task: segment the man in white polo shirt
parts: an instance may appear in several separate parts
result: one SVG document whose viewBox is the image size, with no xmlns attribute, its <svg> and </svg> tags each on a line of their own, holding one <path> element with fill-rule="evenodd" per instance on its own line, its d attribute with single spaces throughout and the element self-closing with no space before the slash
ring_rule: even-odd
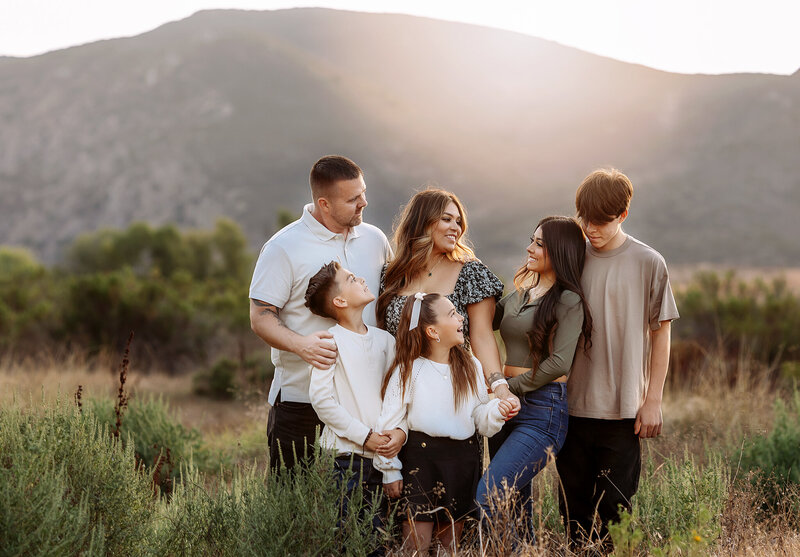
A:
<svg viewBox="0 0 800 557">
<path fill-rule="evenodd" d="M 378 292 L 381 268 L 391 255 L 389 241 L 379 229 L 362 221 L 362 212 L 367 205 L 363 172 L 354 162 L 343 156 L 322 157 L 312 168 L 309 179 L 313 202 L 305 206 L 301 218 L 280 230 L 262 248 L 254 272 L 249 292 L 251 327 L 256 334 L 271 346 L 275 373 L 269 395 L 269 402 L 272 406 L 267 427 L 271 469 L 283 462 L 289 469 L 295 464 L 294 455 L 302 459 L 313 443 L 317 427 L 323 427 L 311 405 L 309 397 L 310 365 L 328 369 L 336 360 L 336 347 L 328 330 L 336 322 L 313 314 L 305 305 L 304 296 L 310 279 L 323 265 L 335 260 L 365 280 L 371 291 Z M 364 323 L 376 325 L 375 309 L 373 301 L 364 309 Z"/>
</svg>

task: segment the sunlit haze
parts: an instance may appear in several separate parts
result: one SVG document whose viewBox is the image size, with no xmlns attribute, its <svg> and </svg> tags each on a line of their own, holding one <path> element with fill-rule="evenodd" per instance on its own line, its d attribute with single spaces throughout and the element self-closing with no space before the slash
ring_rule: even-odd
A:
<svg viewBox="0 0 800 557">
<path fill-rule="evenodd" d="M 796 27 L 800 17 L 800 3 L 786 0 L 743 1 L 739 0 L 551 0 L 438 1 L 420 0 L 385 1 L 351 0 L 304 2 L 237 0 L 141 0 L 135 3 L 106 0 L 0 0 L 0 55 L 27 56 L 103 39 L 140 34 L 167 22 L 182 19 L 201 9 L 232 8 L 263 10 L 313 6 L 371 12 L 403 13 L 507 29 L 551 40 L 598 54 L 673 72 L 700 73 L 754 72 L 790 74 L 800 69 L 800 35 Z"/>
</svg>

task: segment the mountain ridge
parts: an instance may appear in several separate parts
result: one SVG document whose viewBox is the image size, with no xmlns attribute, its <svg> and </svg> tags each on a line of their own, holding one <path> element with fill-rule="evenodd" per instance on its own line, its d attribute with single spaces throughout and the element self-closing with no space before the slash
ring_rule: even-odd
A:
<svg viewBox="0 0 800 557">
<path fill-rule="evenodd" d="M 219 215 L 239 221 L 254 248 L 273 232 L 279 208 L 298 212 L 307 198 L 307 170 L 320 155 L 336 152 L 350 156 L 364 168 L 368 187 L 367 219 L 389 233 L 394 215 L 413 190 L 433 182 L 456 192 L 467 205 L 474 242 L 482 259 L 503 270 L 518 263 L 531 226 L 545 213 L 571 213 L 575 186 L 594 167 L 613 165 L 630 174 L 636 189 L 627 230 L 678 263 L 707 262 L 758 265 L 800 265 L 800 248 L 784 228 L 800 205 L 800 163 L 794 160 L 800 146 L 800 87 L 795 77 L 763 74 L 692 75 L 671 73 L 601 57 L 543 39 L 479 26 L 405 16 L 302 8 L 278 11 L 206 10 L 135 37 L 94 42 L 29 58 L 0 59 L 0 187 L 0 233 L 5 242 L 29 247 L 45 261 L 55 262 L 75 235 L 100 227 L 122 227 L 136 220 L 208 228 Z"/>
</svg>

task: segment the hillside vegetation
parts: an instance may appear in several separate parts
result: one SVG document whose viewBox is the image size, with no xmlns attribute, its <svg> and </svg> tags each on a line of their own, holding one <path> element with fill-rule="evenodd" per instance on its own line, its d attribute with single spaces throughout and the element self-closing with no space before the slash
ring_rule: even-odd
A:
<svg viewBox="0 0 800 557">
<path fill-rule="evenodd" d="M 0 356 L 15 360 L 75 352 L 102 359 L 120 352 L 130 332 L 135 332 L 134 357 L 143 367 L 172 373 L 218 365 L 213 373 L 231 375 L 226 366 L 240 369 L 264 367 L 264 346 L 249 329 L 248 285 L 255 259 L 239 226 L 228 220 L 220 220 L 212 230 L 181 230 L 171 224 L 156 228 L 139 222 L 124 230 L 108 229 L 80 236 L 70 247 L 62 265 L 51 268 L 37 261 L 31 253 L 16 248 L 0 247 Z M 734 359 L 745 354 L 775 370 L 800 375 L 800 298 L 780 275 L 770 281 L 742 281 L 732 271 L 721 275 L 714 272 L 699 273 L 687 283 L 675 287 L 681 318 L 673 327 L 675 374 L 685 373 L 695 361 L 702 361 L 712 349 Z M 286 213 L 278 216 L 285 221 L 292 217 Z"/>
</svg>

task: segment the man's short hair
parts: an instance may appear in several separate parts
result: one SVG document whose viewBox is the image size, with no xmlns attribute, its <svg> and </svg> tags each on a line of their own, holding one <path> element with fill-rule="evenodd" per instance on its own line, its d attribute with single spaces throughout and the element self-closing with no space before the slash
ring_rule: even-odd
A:
<svg viewBox="0 0 800 557">
<path fill-rule="evenodd" d="M 314 200 L 330 194 L 330 187 L 339 181 L 357 179 L 363 175 L 361 168 L 351 160 L 346 157 L 337 155 L 330 155 L 321 158 L 315 163 L 310 172 L 309 181 Z"/>
<path fill-rule="evenodd" d="M 331 261 L 330 263 L 323 265 L 319 271 L 310 279 L 305 295 L 305 305 L 309 308 L 312 313 L 326 318 L 335 319 L 334 315 L 333 298 L 339 293 L 339 289 L 336 283 L 336 277 L 337 273 L 341 267 L 337 261 Z"/>
<path fill-rule="evenodd" d="M 616 218 L 628 209 L 633 195 L 633 187 L 629 178 L 616 168 L 595 170 L 585 178 L 577 190 L 575 202 L 578 218 L 585 223 L 605 224 Z"/>
</svg>

